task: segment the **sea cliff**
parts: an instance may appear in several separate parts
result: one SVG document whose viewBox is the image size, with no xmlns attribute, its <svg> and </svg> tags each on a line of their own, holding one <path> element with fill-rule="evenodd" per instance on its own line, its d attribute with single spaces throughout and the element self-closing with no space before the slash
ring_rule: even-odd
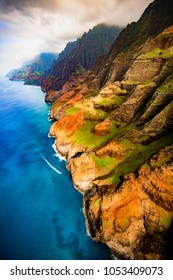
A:
<svg viewBox="0 0 173 280">
<path fill-rule="evenodd" d="M 51 127 L 49 135 L 55 138 L 56 150 L 67 159 L 67 167 L 70 171 L 75 188 L 84 195 L 84 210 L 88 232 L 93 239 L 107 244 L 115 258 L 126 259 L 160 259 L 169 258 L 170 231 L 172 233 L 173 209 L 173 167 L 172 163 L 173 153 L 173 93 L 173 22 L 171 18 L 172 8 L 171 1 L 163 1 L 155 0 L 146 10 L 138 22 L 130 25 L 121 32 L 108 55 L 97 61 L 89 71 L 81 71 L 79 76 L 71 76 L 71 88 L 67 87 L 63 94 L 53 104 L 50 111 L 50 118 L 56 120 Z"/>
</svg>

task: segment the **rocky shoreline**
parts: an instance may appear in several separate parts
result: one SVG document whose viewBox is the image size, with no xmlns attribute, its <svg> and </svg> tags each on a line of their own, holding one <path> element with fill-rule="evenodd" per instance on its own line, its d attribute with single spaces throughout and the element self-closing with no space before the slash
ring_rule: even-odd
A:
<svg viewBox="0 0 173 280">
<path fill-rule="evenodd" d="M 173 195 L 173 167 L 172 162 L 173 156 L 172 135 L 173 119 L 172 71 L 173 67 L 172 47 L 173 43 L 172 39 L 173 25 L 145 43 L 124 76 L 123 80 L 118 80 L 114 82 L 109 82 L 98 91 L 95 87 L 95 83 L 87 83 L 87 75 L 90 76 L 90 72 L 83 73 L 85 83 L 79 83 L 77 78 L 72 88 L 57 99 L 51 107 L 50 118 L 56 120 L 51 127 L 49 135 L 55 138 L 55 144 L 57 152 L 67 159 L 67 167 L 71 174 L 74 186 L 84 197 L 84 214 L 86 218 L 87 230 L 90 236 L 95 240 L 107 244 L 115 259 L 164 259 L 168 257 L 167 247 L 169 243 L 167 237 L 169 232 L 172 227 L 173 215 L 172 199 Z M 157 50 L 158 45 L 162 48 Z M 148 68 L 146 73 L 146 62 Z"/>
</svg>

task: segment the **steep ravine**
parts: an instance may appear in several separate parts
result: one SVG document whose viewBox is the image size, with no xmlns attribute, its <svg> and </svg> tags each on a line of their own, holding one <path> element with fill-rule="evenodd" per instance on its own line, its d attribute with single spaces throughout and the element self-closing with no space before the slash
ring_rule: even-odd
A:
<svg viewBox="0 0 173 280">
<path fill-rule="evenodd" d="M 49 135 L 56 138 L 55 143 L 57 151 L 67 159 L 67 167 L 70 171 L 75 188 L 84 194 L 84 210 L 88 232 L 92 238 L 108 245 L 115 258 L 126 259 L 163 259 L 171 256 L 167 249 L 173 220 L 173 145 L 173 78 L 172 74 L 173 68 L 173 25 L 145 43 L 141 45 L 140 50 L 127 70 L 122 80 L 107 83 L 101 90 L 95 90 L 95 82 L 89 81 L 85 72 L 85 82 L 81 83 L 76 79 L 73 89 L 63 95 L 53 103 L 50 113 L 51 118 L 57 120 L 52 126 Z"/>
</svg>

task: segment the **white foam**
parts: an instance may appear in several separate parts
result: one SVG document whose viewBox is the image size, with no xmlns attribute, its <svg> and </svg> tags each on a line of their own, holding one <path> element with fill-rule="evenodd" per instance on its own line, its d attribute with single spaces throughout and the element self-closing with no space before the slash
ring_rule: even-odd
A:
<svg viewBox="0 0 173 280">
<path fill-rule="evenodd" d="M 49 132 L 48 134 L 48 138 L 57 138 L 54 136 L 50 136 Z"/>
<path fill-rule="evenodd" d="M 42 155 L 43 160 L 56 172 L 59 174 L 62 174 L 62 172 L 61 172 L 49 163 L 49 161 L 43 156 Z"/>
<path fill-rule="evenodd" d="M 52 146 L 55 152 L 54 156 L 56 157 L 61 161 L 66 161 L 66 158 L 60 155 L 56 149 L 56 147 L 55 142 Z"/>
</svg>

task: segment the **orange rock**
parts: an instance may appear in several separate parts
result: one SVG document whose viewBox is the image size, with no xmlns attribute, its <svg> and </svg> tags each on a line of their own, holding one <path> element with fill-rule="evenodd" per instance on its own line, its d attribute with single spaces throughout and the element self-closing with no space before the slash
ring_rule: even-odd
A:
<svg viewBox="0 0 173 280">
<path fill-rule="evenodd" d="M 56 123 L 56 128 L 57 134 L 60 131 L 64 131 L 64 136 L 69 136 L 69 131 L 71 135 L 74 133 L 84 124 L 85 114 L 83 110 L 81 110 L 71 115 L 68 115 L 64 117 L 57 122 Z"/>
<path fill-rule="evenodd" d="M 58 102 L 66 102 L 75 95 L 75 91 L 74 90 L 70 90 L 72 91 L 69 91 L 63 95 L 58 99 Z M 56 102 L 55 103 L 56 105 Z"/>
<path fill-rule="evenodd" d="M 125 148 L 125 146 L 119 143 L 114 140 L 112 141 L 111 141 L 103 147 L 101 148 L 97 151 L 96 152 L 96 156 L 101 157 L 103 157 L 107 155 L 111 157 L 115 157 L 116 159 L 120 159 L 124 158 L 125 153 L 127 152 L 127 148 Z"/>
<path fill-rule="evenodd" d="M 94 132 L 96 135 L 103 136 L 109 133 L 110 131 L 110 122 L 107 118 L 106 120 L 96 125 L 94 129 Z"/>
<path fill-rule="evenodd" d="M 68 105 L 71 104 L 76 104 L 74 103 L 82 99 L 83 97 L 84 96 L 80 93 L 77 94 L 70 99 L 66 104 Z"/>
<path fill-rule="evenodd" d="M 103 188 L 94 195 L 91 200 L 91 207 L 88 199 L 86 212 L 94 213 L 87 218 L 92 218 L 92 221 L 88 222 L 88 225 L 95 224 L 100 225 L 99 228 L 95 229 L 96 234 L 93 236 L 96 240 L 100 240 L 108 245 L 117 257 L 129 259 L 134 259 L 139 257 L 143 259 L 162 259 L 164 256 L 164 252 L 165 242 L 163 238 L 170 226 L 173 220 L 173 168 L 171 164 L 167 164 L 160 167 L 150 168 L 150 165 L 141 167 L 137 176 L 134 174 L 129 174 L 118 189 L 117 191 L 110 191 Z M 99 200 L 99 208 L 97 203 L 94 202 Z M 160 154 L 157 158 L 162 158 Z M 90 232 L 94 233 L 93 228 Z"/>
</svg>

